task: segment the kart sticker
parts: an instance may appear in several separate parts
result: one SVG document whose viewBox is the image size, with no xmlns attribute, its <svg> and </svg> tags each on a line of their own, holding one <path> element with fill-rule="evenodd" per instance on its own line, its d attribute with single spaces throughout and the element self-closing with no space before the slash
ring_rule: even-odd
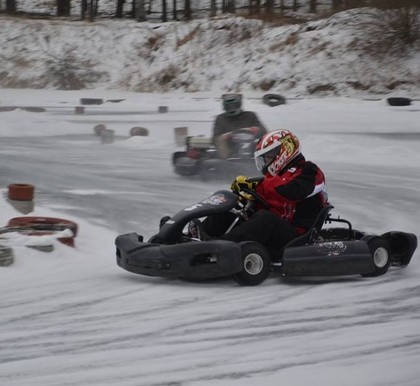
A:
<svg viewBox="0 0 420 386">
<path fill-rule="evenodd" d="M 326 255 L 329 256 L 337 256 L 345 253 L 347 249 L 347 248 L 346 244 L 340 241 L 336 242 L 330 242 L 320 243 L 318 246 L 321 253 Z"/>
<path fill-rule="evenodd" d="M 227 200 L 224 194 L 215 194 L 204 200 L 199 203 L 195 204 L 184 209 L 184 211 L 188 211 L 186 212 L 192 211 L 201 207 L 204 205 L 218 206 L 226 202 Z"/>
<path fill-rule="evenodd" d="M 206 204 L 216 206 L 220 205 L 226 202 L 227 201 L 225 196 L 222 194 L 215 194 L 217 195 L 213 195 L 206 199 L 201 202 L 204 204 Z"/>
</svg>

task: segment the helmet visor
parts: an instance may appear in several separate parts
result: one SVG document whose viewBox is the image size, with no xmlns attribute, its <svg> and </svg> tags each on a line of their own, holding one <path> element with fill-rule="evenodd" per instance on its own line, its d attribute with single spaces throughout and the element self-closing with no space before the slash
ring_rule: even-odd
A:
<svg viewBox="0 0 420 386">
<path fill-rule="evenodd" d="M 222 98 L 223 100 L 223 107 L 226 112 L 231 113 L 237 112 L 241 109 L 242 101 L 242 95 L 240 94 L 224 94 Z"/>
<path fill-rule="evenodd" d="M 255 152 L 255 158 L 256 166 L 259 171 L 262 171 L 263 169 L 268 167 L 275 159 L 278 155 L 281 147 L 280 144 L 276 143 L 275 142 L 274 146 L 270 146 L 264 149 Z"/>
</svg>

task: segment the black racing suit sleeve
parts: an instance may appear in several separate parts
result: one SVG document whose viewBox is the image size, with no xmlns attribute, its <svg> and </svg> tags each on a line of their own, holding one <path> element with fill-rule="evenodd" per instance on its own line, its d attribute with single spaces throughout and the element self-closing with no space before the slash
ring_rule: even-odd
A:
<svg viewBox="0 0 420 386">
<path fill-rule="evenodd" d="M 308 161 L 295 173 L 299 173 L 294 179 L 287 184 L 276 187 L 276 192 L 287 199 L 291 201 L 299 201 L 303 200 L 309 196 L 315 189 L 316 179 L 318 172 L 318 167 L 314 164 Z"/>
<path fill-rule="evenodd" d="M 315 220 L 317 216 L 324 206 L 324 201 L 322 197 L 322 193 L 318 193 L 310 197 L 307 197 L 312 194 L 316 188 L 317 180 L 325 182 L 321 177 L 322 173 L 316 165 L 308 161 L 304 165 L 300 171 L 300 174 L 295 177 L 289 184 L 277 187 L 275 191 L 290 201 L 297 202 L 292 223 L 298 227 L 309 228 Z"/>
</svg>

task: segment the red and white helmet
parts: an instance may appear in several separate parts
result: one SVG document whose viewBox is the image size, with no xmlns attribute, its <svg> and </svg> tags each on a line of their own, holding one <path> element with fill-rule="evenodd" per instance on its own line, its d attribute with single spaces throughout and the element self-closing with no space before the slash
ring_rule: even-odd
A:
<svg viewBox="0 0 420 386">
<path fill-rule="evenodd" d="M 268 173 L 273 176 L 277 175 L 277 174 L 288 166 L 292 160 L 296 158 L 300 153 L 300 146 L 298 138 L 294 134 L 287 130 L 275 130 L 264 135 L 257 144 L 254 156 L 257 167 L 264 175 Z"/>
</svg>

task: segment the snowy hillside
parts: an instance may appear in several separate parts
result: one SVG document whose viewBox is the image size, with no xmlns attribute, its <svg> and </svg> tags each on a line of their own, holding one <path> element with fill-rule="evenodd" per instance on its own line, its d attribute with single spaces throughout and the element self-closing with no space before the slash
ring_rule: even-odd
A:
<svg viewBox="0 0 420 386">
<path fill-rule="evenodd" d="M 194 92 L 214 92 L 237 91 L 258 94 L 269 92 L 281 93 L 288 97 L 338 95 L 342 96 L 401 95 L 413 98 L 420 97 L 420 51 L 417 47 L 398 55 L 371 56 L 359 47 L 365 36 L 355 21 L 363 21 L 366 15 L 364 10 L 352 10 L 337 14 L 328 19 L 287 26 L 269 25 L 261 21 L 234 17 L 221 17 L 211 20 L 195 20 L 190 22 L 140 23 L 130 20 L 103 20 L 92 23 L 77 21 L 12 19 L 2 16 L 0 24 L 0 88 L 50 88 L 71 89 L 94 88 L 116 89 L 140 92 L 164 92 L 171 91 Z"/>
</svg>

